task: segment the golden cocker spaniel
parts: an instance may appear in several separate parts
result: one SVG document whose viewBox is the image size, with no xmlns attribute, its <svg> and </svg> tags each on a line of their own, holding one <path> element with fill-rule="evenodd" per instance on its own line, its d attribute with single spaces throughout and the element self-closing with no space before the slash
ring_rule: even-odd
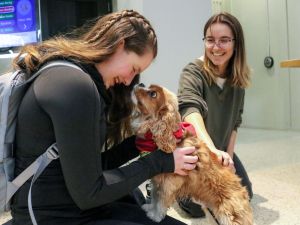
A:
<svg viewBox="0 0 300 225">
<path fill-rule="evenodd" d="M 136 130 L 138 135 L 142 135 L 148 132 L 152 132 L 152 137 L 159 149 L 169 153 L 173 151 L 176 147 L 195 146 L 196 150 L 193 154 L 198 156 L 199 160 L 195 169 L 188 172 L 188 176 L 181 176 L 174 173 L 168 173 L 157 175 L 152 179 L 153 185 L 151 196 L 151 203 L 143 205 L 143 209 L 147 212 L 148 217 L 157 222 L 161 221 L 165 217 L 167 210 L 177 199 L 181 199 L 189 197 L 203 206 L 208 208 L 213 213 L 219 224 L 224 225 L 253 225 L 253 217 L 246 188 L 241 185 L 240 178 L 227 168 L 222 166 L 218 161 L 216 154 L 210 151 L 207 146 L 194 135 L 188 131 L 184 131 L 183 136 L 179 141 L 174 134 L 178 129 L 181 119 L 178 109 L 177 96 L 165 88 L 157 85 L 152 85 L 148 88 L 141 84 L 135 86 L 134 91 L 137 102 L 137 108 L 139 120 Z"/>
</svg>

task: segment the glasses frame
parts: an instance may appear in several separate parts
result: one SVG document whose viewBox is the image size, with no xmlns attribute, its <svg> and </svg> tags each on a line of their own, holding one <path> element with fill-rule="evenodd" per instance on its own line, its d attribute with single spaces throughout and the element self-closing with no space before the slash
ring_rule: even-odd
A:
<svg viewBox="0 0 300 225">
<path fill-rule="evenodd" d="M 236 40 L 234 39 L 236 38 L 224 37 L 223 38 L 215 40 L 214 39 L 214 43 L 210 45 L 207 44 L 207 38 L 211 38 L 209 37 L 203 37 L 202 39 L 204 42 L 205 47 L 210 48 L 214 48 L 212 47 L 217 46 L 222 49 L 225 49 L 229 46 L 222 46 L 222 44 L 220 42 L 221 39 L 223 40 L 227 40 L 228 42 L 225 44 L 228 45 L 228 43 L 231 43 Z"/>
</svg>

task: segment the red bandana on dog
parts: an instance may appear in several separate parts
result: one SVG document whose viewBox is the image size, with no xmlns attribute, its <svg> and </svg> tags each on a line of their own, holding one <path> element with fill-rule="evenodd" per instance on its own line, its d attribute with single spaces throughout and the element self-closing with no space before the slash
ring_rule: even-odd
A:
<svg viewBox="0 0 300 225">
<path fill-rule="evenodd" d="M 140 156 L 144 156 L 156 150 L 157 148 L 157 146 L 153 139 L 153 136 L 151 132 L 149 130 L 144 136 L 144 138 L 141 138 L 137 137 L 135 141 L 136 146 L 140 152 Z M 174 137 L 178 140 L 181 140 L 183 136 L 184 132 L 185 131 L 189 131 L 187 132 L 194 134 L 192 135 L 196 135 L 196 132 L 194 126 L 191 124 L 186 122 L 182 122 L 179 124 L 179 128 L 177 131 L 173 132 Z"/>
</svg>

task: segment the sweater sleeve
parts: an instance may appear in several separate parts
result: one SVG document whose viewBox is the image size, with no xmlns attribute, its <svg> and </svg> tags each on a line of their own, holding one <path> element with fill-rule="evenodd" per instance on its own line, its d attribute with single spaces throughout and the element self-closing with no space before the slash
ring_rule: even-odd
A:
<svg viewBox="0 0 300 225">
<path fill-rule="evenodd" d="M 102 168 L 105 169 L 110 169 L 118 167 L 131 160 L 138 156 L 139 156 L 139 152 L 137 148 L 136 147 L 135 142 L 136 136 L 131 136 L 123 141 L 123 142 L 102 153 L 101 155 L 102 159 Z M 114 159 L 112 163 L 112 158 Z"/>
<path fill-rule="evenodd" d="M 238 114 L 236 122 L 234 126 L 234 130 L 237 131 L 237 130 L 240 126 L 242 122 L 242 116 L 244 108 L 244 102 L 245 94 L 245 90 L 242 90 L 242 97 L 238 110 Z"/>
<path fill-rule="evenodd" d="M 203 97 L 204 93 L 204 80 L 203 76 L 200 71 L 199 67 L 193 63 L 189 63 L 183 70 L 180 77 L 179 84 L 178 92 L 179 110 L 181 114 L 183 119 L 190 114 L 194 112 L 198 112 L 203 116 L 201 117 L 206 117 L 208 109 L 207 105 Z"/>
<path fill-rule="evenodd" d="M 104 138 L 99 138 L 107 136 L 103 124 L 103 102 L 92 79 L 85 73 L 72 68 L 59 67 L 50 69 L 42 74 L 34 84 L 34 90 L 37 102 L 43 111 L 48 115 L 52 122 L 56 140 L 60 153 L 60 162 L 66 186 L 74 202 L 83 210 L 97 207 L 115 200 L 127 194 L 136 187 L 146 180 L 162 172 L 173 172 L 174 168 L 174 160 L 172 154 L 167 154 L 161 151 L 157 151 L 146 157 L 137 160 L 128 165 L 121 167 L 117 167 L 126 160 L 136 155 L 136 148 L 133 146 L 131 138 L 114 149 L 109 153 L 101 153 L 101 148 L 104 143 Z M 133 152 L 129 154 L 131 146 Z M 122 148 L 126 150 L 121 154 Z"/>
</svg>

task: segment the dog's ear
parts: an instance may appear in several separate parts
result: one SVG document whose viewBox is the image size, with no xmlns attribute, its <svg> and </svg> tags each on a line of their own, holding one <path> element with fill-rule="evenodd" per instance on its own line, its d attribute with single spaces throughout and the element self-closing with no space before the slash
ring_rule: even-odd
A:
<svg viewBox="0 0 300 225">
<path fill-rule="evenodd" d="M 147 120 L 142 122 L 141 122 L 136 130 L 136 134 L 138 135 L 142 135 L 149 131 L 152 125 L 153 120 L 152 122 L 152 120 Z"/>
<path fill-rule="evenodd" d="M 169 124 L 167 120 L 162 120 L 157 123 L 153 124 L 154 125 L 150 128 L 152 135 L 153 133 L 153 139 L 157 145 L 159 149 L 169 153 L 174 151 L 176 147 L 176 142 L 177 142 L 170 125 Z M 166 117 L 162 117 L 165 119 L 166 119 Z"/>
<path fill-rule="evenodd" d="M 154 138 L 159 148 L 167 152 L 172 152 L 176 148 L 177 142 L 177 141 L 173 133 L 179 129 L 179 123 L 181 122 L 181 118 L 179 113 L 178 110 L 178 103 L 176 95 L 166 89 L 162 89 L 165 97 L 165 104 L 159 109 L 158 116 L 158 120 L 161 121 L 151 128 L 153 135 L 154 133 Z"/>
<path fill-rule="evenodd" d="M 173 107 L 165 106 L 160 110 L 159 118 L 158 122 L 153 124 L 153 125 L 150 129 L 153 135 L 154 140 L 159 148 L 167 152 L 173 152 L 176 147 L 177 141 L 173 133 L 179 129 L 180 117 L 180 115 L 176 109 L 175 111 Z"/>
<path fill-rule="evenodd" d="M 181 121 L 181 117 L 178 111 L 178 101 L 176 95 L 173 93 L 172 93 L 166 89 L 164 89 L 163 94 L 164 92 L 165 100 L 165 104 L 158 110 L 157 114 L 157 118 L 161 120 L 167 121 L 172 127 L 171 128 L 174 132 L 176 128 Z M 175 125 L 176 127 L 173 126 Z"/>
</svg>

